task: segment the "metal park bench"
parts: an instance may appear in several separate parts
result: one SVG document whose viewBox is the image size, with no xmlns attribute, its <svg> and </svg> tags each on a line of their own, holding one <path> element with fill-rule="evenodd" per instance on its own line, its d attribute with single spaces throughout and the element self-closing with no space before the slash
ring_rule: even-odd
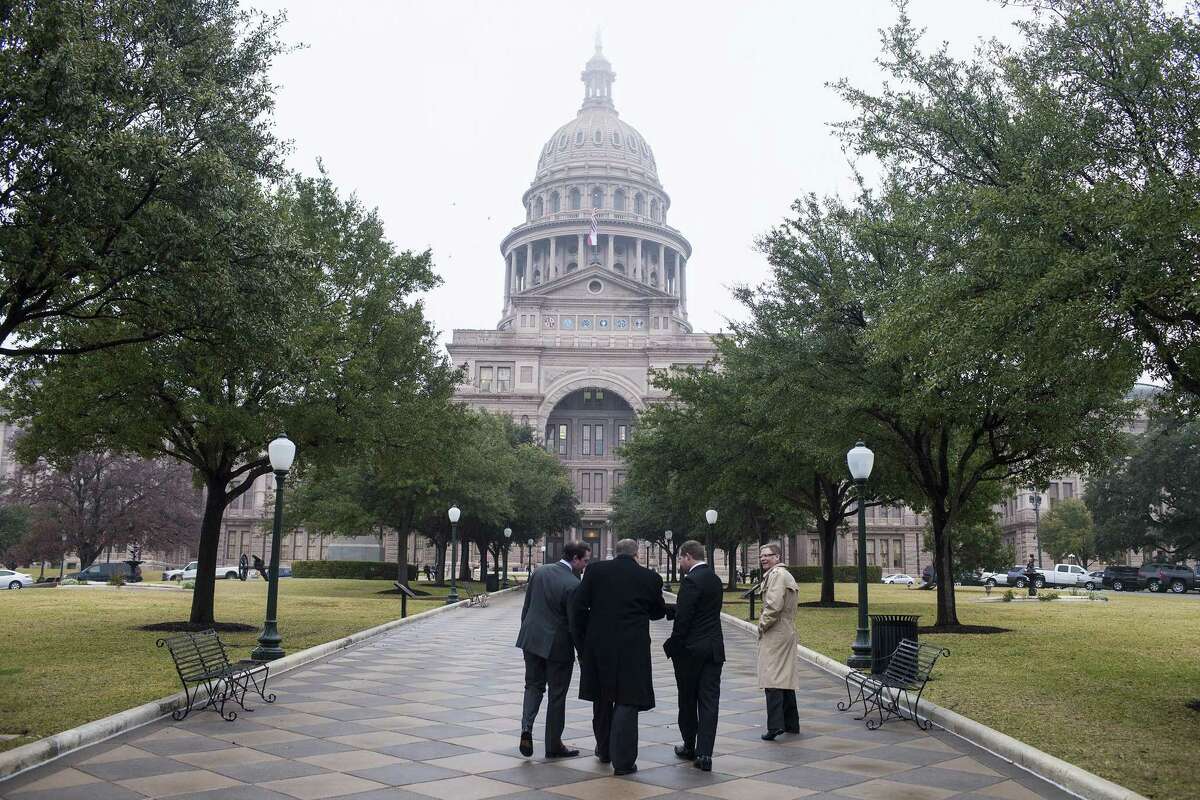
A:
<svg viewBox="0 0 1200 800">
<path fill-rule="evenodd" d="M 488 605 L 489 595 L 485 592 L 481 592 L 477 594 L 472 594 L 468 588 L 464 584 L 463 590 L 467 597 L 468 603 L 468 607 L 485 607 Z"/>
<path fill-rule="evenodd" d="M 224 645 L 215 631 L 210 629 L 202 632 L 187 632 L 157 640 L 157 647 L 166 647 L 170 653 L 185 692 L 186 702 L 185 706 L 172 712 L 172 718 L 179 721 L 185 718 L 192 710 L 214 708 L 226 722 L 236 720 L 237 711 L 225 712 L 225 703 L 231 699 L 246 711 L 254 711 L 245 706 L 246 695 L 251 688 L 267 703 L 275 702 L 276 696 L 265 692 L 269 673 L 269 665 L 261 662 L 247 661 L 230 662 Z M 202 689 L 205 696 L 200 704 Z"/>
<path fill-rule="evenodd" d="M 921 730 L 928 730 L 931 724 L 928 720 L 922 720 L 917 714 L 919 701 L 936 662 L 942 656 L 949 656 L 949 649 L 932 645 L 920 645 L 909 639 L 903 639 L 892 653 L 886 670 L 877 676 L 867 672 L 851 671 L 845 678 L 847 701 L 837 703 L 838 710 L 847 711 L 862 702 L 863 714 L 855 719 L 866 719 L 867 728 L 874 730 L 890 719 L 904 719 L 914 721 Z M 878 711 L 878 721 L 868 716 L 874 711 Z M 852 687 L 857 687 L 858 694 L 854 697 Z"/>
</svg>

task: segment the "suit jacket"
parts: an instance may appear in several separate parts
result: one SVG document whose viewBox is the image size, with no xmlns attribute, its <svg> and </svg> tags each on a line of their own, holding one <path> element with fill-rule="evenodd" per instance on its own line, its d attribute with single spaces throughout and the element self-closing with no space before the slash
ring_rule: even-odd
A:
<svg viewBox="0 0 1200 800">
<path fill-rule="evenodd" d="M 618 556 L 614 559 L 590 563 L 572 601 L 572 632 L 580 652 L 581 672 L 579 698 L 586 700 L 599 700 L 604 695 L 611 696 L 617 704 L 634 706 L 641 710 L 647 710 L 655 706 L 651 667 L 649 621 L 665 617 L 665 605 L 662 594 L 662 578 L 656 573 L 641 566 L 631 556 Z"/>
<path fill-rule="evenodd" d="M 662 646 L 668 657 L 673 659 L 684 658 L 697 662 L 712 661 L 722 663 L 725 659 L 721 618 L 724 584 L 720 578 L 708 564 L 701 564 L 692 568 L 681 581 L 675 612 L 675 618 L 671 635 Z"/>
<path fill-rule="evenodd" d="M 547 660 L 574 662 L 574 652 L 569 623 L 569 609 L 571 596 L 579 586 L 579 580 L 571 569 L 560 562 L 542 565 L 533 574 L 526 589 L 521 618 L 521 626 L 516 643 L 517 647 Z"/>
</svg>

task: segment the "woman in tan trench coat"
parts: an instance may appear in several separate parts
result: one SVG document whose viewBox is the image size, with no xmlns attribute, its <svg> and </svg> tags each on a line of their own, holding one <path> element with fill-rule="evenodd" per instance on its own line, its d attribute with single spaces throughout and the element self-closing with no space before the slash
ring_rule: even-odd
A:
<svg viewBox="0 0 1200 800">
<path fill-rule="evenodd" d="M 768 716 L 767 731 L 761 738 L 771 742 L 782 733 L 799 733 L 799 724 L 795 690 L 798 684 L 797 641 L 795 618 L 798 600 L 797 584 L 790 572 L 781 563 L 781 547 L 772 543 L 760 547 L 760 562 L 763 572 L 762 586 L 763 606 L 758 625 L 759 649 L 757 670 L 759 687 L 765 690 Z"/>
</svg>

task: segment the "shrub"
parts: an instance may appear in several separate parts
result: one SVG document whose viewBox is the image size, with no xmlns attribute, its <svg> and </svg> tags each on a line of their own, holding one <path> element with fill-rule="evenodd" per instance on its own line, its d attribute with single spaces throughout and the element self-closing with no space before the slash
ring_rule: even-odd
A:
<svg viewBox="0 0 1200 800">
<path fill-rule="evenodd" d="M 1060 596 L 1058 592 L 1043 592 L 1038 595 L 1039 601 L 1047 602 L 1059 599 Z"/>
<path fill-rule="evenodd" d="M 107 581 L 108 585 L 119 587 L 125 585 L 126 581 L 125 577 L 118 573 L 113 573 Z"/>
<path fill-rule="evenodd" d="M 786 566 L 787 569 L 798 583 L 819 583 L 822 579 L 822 569 L 818 566 Z M 835 582 L 858 582 L 858 566 L 844 565 L 836 565 L 832 568 Z M 882 568 L 878 566 L 867 566 L 866 571 L 866 576 L 868 583 L 879 583 L 882 579 Z"/>
<path fill-rule="evenodd" d="M 301 560 L 292 562 L 293 578 L 328 578 L 397 580 L 397 564 L 390 562 L 362 561 L 310 561 Z M 418 575 L 418 567 L 413 564 L 407 564 L 407 577 L 410 582 L 416 582 Z"/>
<path fill-rule="evenodd" d="M 64 578 L 60 583 L 60 585 L 77 585 L 82 582 L 73 578 Z"/>
<path fill-rule="evenodd" d="M 181 588 L 185 590 L 194 590 L 195 586 L 195 581 L 186 581 L 181 584 Z"/>
<path fill-rule="evenodd" d="M 1012 589 L 1007 589 L 1002 596 L 1002 602 L 1012 602 L 1015 598 L 1015 594 Z"/>
</svg>

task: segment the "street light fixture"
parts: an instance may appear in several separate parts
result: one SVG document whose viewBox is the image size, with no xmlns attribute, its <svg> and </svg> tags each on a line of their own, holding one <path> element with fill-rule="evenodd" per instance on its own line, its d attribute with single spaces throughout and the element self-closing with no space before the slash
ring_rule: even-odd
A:
<svg viewBox="0 0 1200 800">
<path fill-rule="evenodd" d="M 532 575 L 533 551 L 534 540 L 530 537 L 527 541 L 527 559 L 528 563 L 527 568 L 527 582 Z"/>
<path fill-rule="evenodd" d="M 1040 545 L 1040 507 L 1042 500 L 1041 494 L 1035 491 L 1029 495 L 1029 500 L 1033 507 L 1035 515 L 1035 543 L 1039 569 L 1042 569 L 1042 549 Z"/>
<path fill-rule="evenodd" d="M 667 544 L 668 555 L 667 578 L 665 589 L 671 592 L 671 584 L 673 572 L 674 559 L 673 540 L 673 532 L 670 530 L 665 530 L 665 540 Z"/>
<path fill-rule="evenodd" d="M 461 512 L 457 505 L 452 505 L 448 511 L 448 517 L 452 525 L 452 553 L 450 570 L 452 579 L 450 591 L 445 602 L 447 605 L 459 602 L 459 597 L 457 591 L 458 557 L 457 552 L 457 524 L 460 518 Z"/>
<path fill-rule="evenodd" d="M 866 525 L 865 504 L 866 482 L 870 475 L 873 467 L 874 453 L 860 441 L 847 453 L 847 461 L 850 473 L 856 485 L 856 493 L 858 504 L 858 625 L 852 648 L 852 653 L 847 662 L 848 666 L 858 669 L 866 669 L 872 665 L 867 612 L 868 596 L 866 574 Z"/>
<path fill-rule="evenodd" d="M 272 535 L 272 547 L 268 579 L 268 590 L 266 614 L 263 630 L 257 641 L 259 645 L 252 651 L 251 658 L 256 661 L 270 661 L 283 657 L 285 653 L 281 646 L 282 639 L 277 626 L 277 602 L 283 507 L 284 484 L 293 462 L 296 448 L 294 443 L 281 434 L 268 444 L 268 457 L 276 480 L 275 505 Z"/>
<path fill-rule="evenodd" d="M 714 528 L 718 518 L 718 514 L 717 510 L 709 508 L 705 513 L 705 517 L 708 525 L 706 540 L 706 555 L 710 568 L 715 570 L 714 557 Z"/>
<path fill-rule="evenodd" d="M 508 552 L 513 531 L 510 527 L 506 527 L 503 532 L 504 538 L 503 563 L 503 588 L 509 588 L 508 579 Z"/>
</svg>

